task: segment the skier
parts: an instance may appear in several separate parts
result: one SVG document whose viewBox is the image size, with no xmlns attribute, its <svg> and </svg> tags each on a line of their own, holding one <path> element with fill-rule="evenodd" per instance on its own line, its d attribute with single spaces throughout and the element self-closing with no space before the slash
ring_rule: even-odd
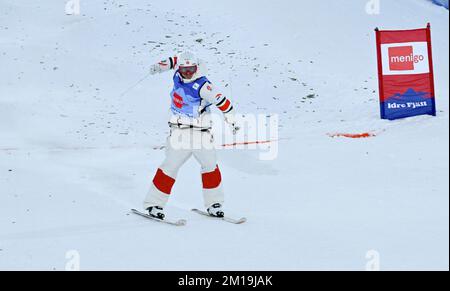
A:
<svg viewBox="0 0 450 291">
<path fill-rule="evenodd" d="M 164 220 L 164 208 L 167 203 L 177 176 L 177 172 L 184 163 L 193 155 L 200 164 L 203 187 L 203 194 L 204 204 L 209 215 L 217 217 L 224 217 L 224 212 L 222 206 L 224 202 L 224 196 L 222 185 L 221 173 L 217 164 L 216 154 L 213 144 L 213 138 L 211 131 L 210 105 L 215 105 L 224 115 L 224 119 L 231 127 L 234 135 L 239 128 L 236 124 L 233 106 L 228 98 L 221 94 L 204 75 L 204 63 L 191 52 L 183 52 L 177 56 L 171 57 L 151 66 L 150 71 L 151 75 L 172 70 L 176 71 L 173 77 L 174 87 L 170 94 L 171 98 L 171 116 L 169 121 L 170 133 L 166 145 L 166 156 L 156 173 L 149 191 L 144 201 L 144 207 L 152 217 Z M 191 143 L 200 144 L 200 148 Z"/>
</svg>

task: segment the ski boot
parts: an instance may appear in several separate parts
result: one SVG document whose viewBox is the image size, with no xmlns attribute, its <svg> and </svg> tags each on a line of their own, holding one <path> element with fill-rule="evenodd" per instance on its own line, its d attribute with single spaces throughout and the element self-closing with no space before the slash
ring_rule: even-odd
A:
<svg viewBox="0 0 450 291">
<path fill-rule="evenodd" d="M 163 213 L 163 208 L 158 206 L 155 206 L 147 208 L 147 210 L 149 214 L 149 216 L 162 220 L 164 220 L 165 216 L 164 211 Z"/>
<path fill-rule="evenodd" d="M 224 213 L 222 207 L 223 206 L 219 203 L 216 203 L 212 205 L 207 209 L 208 214 L 215 217 L 224 217 Z"/>
</svg>

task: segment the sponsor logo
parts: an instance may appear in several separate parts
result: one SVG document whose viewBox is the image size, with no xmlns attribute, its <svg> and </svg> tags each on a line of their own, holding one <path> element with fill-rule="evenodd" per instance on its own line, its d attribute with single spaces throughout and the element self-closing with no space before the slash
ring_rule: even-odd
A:
<svg viewBox="0 0 450 291">
<path fill-rule="evenodd" d="M 400 109 L 405 108 L 414 109 L 428 106 L 428 103 L 425 101 L 421 101 L 423 102 L 414 102 L 398 103 L 392 102 L 394 103 L 388 103 L 387 106 L 388 109 Z"/>
<path fill-rule="evenodd" d="M 411 71 L 415 70 L 415 65 L 425 60 L 425 56 L 420 54 L 414 54 L 413 46 L 402 46 L 398 47 L 392 47 L 388 48 L 389 60 L 389 67 L 391 71 Z"/>
<path fill-rule="evenodd" d="M 176 107 L 181 109 L 183 105 L 183 100 L 182 96 L 181 96 L 175 92 L 173 95 L 173 103 L 175 106 Z"/>
<path fill-rule="evenodd" d="M 198 90 L 200 86 L 198 83 L 194 83 L 193 88 L 194 90 Z"/>
</svg>

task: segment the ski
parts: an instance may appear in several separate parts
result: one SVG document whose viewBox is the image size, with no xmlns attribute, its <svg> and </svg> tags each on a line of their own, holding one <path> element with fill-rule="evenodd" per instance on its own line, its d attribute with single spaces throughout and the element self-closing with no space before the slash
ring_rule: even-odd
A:
<svg viewBox="0 0 450 291">
<path fill-rule="evenodd" d="M 216 217 L 211 215 L 204 211 L 197 209 L 192 209 L 192 211 L 198 214 L 209 217 L 222 220 L 230 223 L 237 224 L 241 224 L 245 222 L 246 222 L 247 219 L 245 217 L 239 218 L 241 219 L 236 219 L 225 216 L 223 217 Z"/>
<path fill-rule="evenodd" d="M 166 219 L 162 220 L 151 216 L 135 209 L 131 209 L 131 210 L 133 213 L 149 219 L 160 222 L 172 225 L 178 226 L 182 226 L 186 225 L 187 221 L 183 219 L 180 219 L 175 221 Z"/>
</svg>

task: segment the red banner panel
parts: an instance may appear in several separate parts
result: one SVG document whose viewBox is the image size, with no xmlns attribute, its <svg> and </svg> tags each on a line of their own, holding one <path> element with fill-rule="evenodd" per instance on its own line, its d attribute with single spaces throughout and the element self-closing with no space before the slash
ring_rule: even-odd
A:
<svg viewBox="0 0 450 291">
<path fill-rule="evenodd" d="M 431 38 L 431 29 L 429 24 L 427 28 L 421 29 L 393 31 L 382 31 L 376 28 L 380 98 L 381 118 L 391 120 L 413 116 L 427 114 L 435 116 L 436 112 L 432 55 Z"/>
</svg>

